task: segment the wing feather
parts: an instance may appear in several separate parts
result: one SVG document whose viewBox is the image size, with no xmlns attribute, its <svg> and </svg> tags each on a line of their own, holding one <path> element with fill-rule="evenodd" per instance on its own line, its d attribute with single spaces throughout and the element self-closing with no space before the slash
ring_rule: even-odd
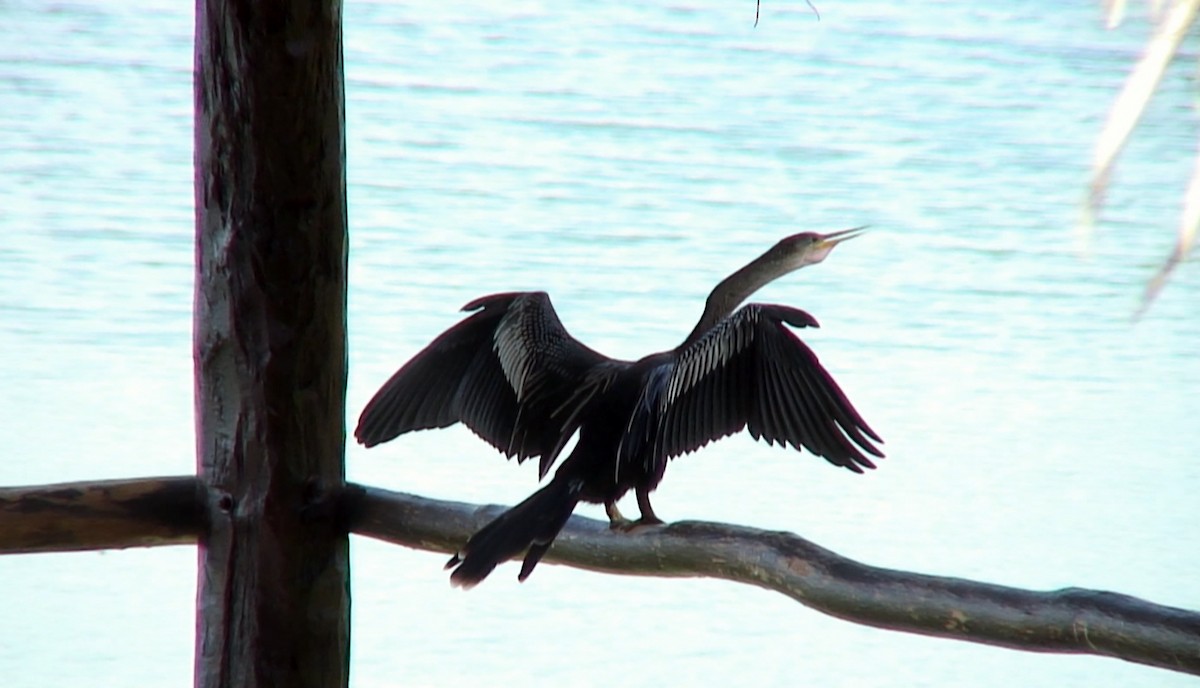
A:
<svg viewBox="0 0 1200 688">
<path fill-rule="evenodd" d="M 460 408 L 459 388 L 472 368 L 481 343 L 485 341 L 498 320 L 497 308 L 486 308 L 461 321 L 438 337 L 388 379 L 363 410 L 355 434 L 357 439 L 368 447 L 390 440 L 402 433 L 414 430 L 446 427 L 458 421 Z"/>
<path fill-rule="evenodd" d="M 663 462 L 746 428 L 755 439 L 805 450 L 856 472 L 875 466 L 866 455 L 884 456 L 872 442 L 883 442 L 867 424 L 812 351 L 789 328 L 818 326 L 812 316 L 798 309 L 777 305 L 749 304 L 722 321 L 702 337 L 677 352 L 677 360 L 659 407 L 661 433 L 655 447 L 655 461 Z"/>
<path fill-rule="evenodd" d="M 578 390 L 592 368 L 609 360 L 572 337 L 564 328 L 545 292 L 512 292 L 482 297 L 467 304 L 463 310 L 474 312 L 441 335 L 397 371 L 365 406 L 354 435 L 368 448 L 414 430 L 446 427 L 460 421 L 508 457 L 527 458 L 540 456 L 543 476 L 579 422 L 580 407 L 593 397 Z"/>
</svg>

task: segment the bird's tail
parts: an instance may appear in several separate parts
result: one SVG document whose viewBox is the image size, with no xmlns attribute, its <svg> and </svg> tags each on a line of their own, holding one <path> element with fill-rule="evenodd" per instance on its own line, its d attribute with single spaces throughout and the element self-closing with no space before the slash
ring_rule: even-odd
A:
<svg viewBox="0 0 1200 688">
<path fill-rule="evenodd" d="M 497 565 L 526 551 L 518 579 L 522 581 L 527 578 L 568 520 L 579 500 L 583 485 L 578 479 L 557 476 L 549 483 L 519 504 L 509 509 L 473 535 L 463 547 L 446 563 L 446 568 L 454 568 L 451 574 L 451 585 L 469 589 L 487 577 Z"/>
</svg>

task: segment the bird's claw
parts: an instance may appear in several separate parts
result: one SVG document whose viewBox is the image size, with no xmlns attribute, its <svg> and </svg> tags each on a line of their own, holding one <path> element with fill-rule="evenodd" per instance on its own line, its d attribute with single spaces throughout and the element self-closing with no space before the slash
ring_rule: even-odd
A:
<svg viewBox="0 0 1200 688">
<path fill-rule="evenodd" d="M 616 531 L 630 533 L 652 527 L 656 526 L 665 525 L 665 522 L 656 517 L 649 518 L 644 516 L 636 520 L 631 520 L 624 518 L 617 520 L 610 520 L 610 529 Z"/>
</svg>

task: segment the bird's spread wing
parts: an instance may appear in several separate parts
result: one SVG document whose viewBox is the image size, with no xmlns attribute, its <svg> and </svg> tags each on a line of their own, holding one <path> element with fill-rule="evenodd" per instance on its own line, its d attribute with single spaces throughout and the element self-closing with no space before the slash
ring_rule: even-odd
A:
<svg viewBox="0 0 1200 688">
<path fill-rule="evenodd" d="M 504 454 L 522 460 L 534 456 L 542 456 L 541 474 L 545 473 L 577 425 L 578 409 L 592 397 L 578 385 L 592 367 L 607 359 L 567 334 L 545 292 L 516 292 L 487 296 L 471 302 L 462 310 L 475 312 L 442 334 L 392 376 L 365 407 L 354 435 L 368 447 L 413 430 L 445 427 L 460 421 Z"/>
<path fill-rule="evenodd" d="M 754 438 L 803 449 L 856 472 L 875 467 L 867 454 L 882 458 L 884 454 L 870 441 L 883 442 L 864 421 L 813 352 L 788 327 L 818 326 L 816 320 L 804 311 L 779 305 L 749 304 L 724 320 L 701 338 L 679 351 L 677 362 L 659 400 L 658 439 L 653 453 L 655 462 L 664 461 L 746 428 Z"/>
</svg>

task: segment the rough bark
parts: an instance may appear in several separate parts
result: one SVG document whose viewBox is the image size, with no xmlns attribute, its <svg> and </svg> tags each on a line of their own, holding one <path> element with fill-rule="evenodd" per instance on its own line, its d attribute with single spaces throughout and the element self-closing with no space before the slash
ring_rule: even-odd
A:
<svg viewBox="0 0 1200 688">
<path fill-rule="evenodd" d="M 53 484 L 41 486 L 0 488 L 0 553 L 22 553 L 75 551 L 184 544 L 194 544 L 204 528 L 208 494 L 202 483 L 193 476 Z"/>
<path fill-rule="evenodd" d="M 346 255 L 345 154 L 340 1 L 197 0 L 195 57 L 196 281 L 194 343 L 199 478 L 218 496 L 208 515 L 210 529 L 200 548 L 196 682 L 197 686 L 334 686 L 347 684 L 349 644 L 348 541 L 332 522 L 304 509 L 312 493 L 342 484 L 344 447 Z"/>
<path fill-rule="evenodd" d="M 1161 605 L 1117 593 L 1074 588 L 1051 591 L 1032 591 L 966 580 L 885 569 L 856 562 L 791 534 L 708 522 L 682 522 L 625 533 L 611 531 L 605 522 L 574 516 L 543 560 L 601 572 L 649 576 L 721 578 L 777 591 L 815 610 L 854 622 L 882 628 L 1038 652 L 1094 654 L 1200 675 L 1200 613 Z M 500 513 L 504 508 L 440 501 L 378 489 L 350 486 L 344 496 L 347 525 L 356 533 L 423 550 L 453 552 L 476 530 Z M 504 576 L 502 568 L 493 577 Z"/>
<path fill-rule="evenodd" d="M 1051 591 L 1032 591 L 958 579 L 878 568 L 847 559 L 792 534 L 716 523 L 682 522 L 625 533 L 610 531 L 605 522 L 573 516 L 544 561 L 602 572 L 661 577 L 712 577 L 750 584 L 782 593 L 818 611 L 875 627 L 1037 652 L 1097 654 L 1200 676 L 1200 613 L 1156 604 L 1117 593 L 1073 588 Z M 222 499 L 211 495 L 195 477 L 174 477 L 0 489 L 0 553 L 67 551 L 194 542 L 204 528 L 204 507 Z M 314 493 L 303 510 L 304 520 L 428 551 L 451 552 L 504 508 L 443 501 L 350 484 L 344 488 Z"/>
</svg>

